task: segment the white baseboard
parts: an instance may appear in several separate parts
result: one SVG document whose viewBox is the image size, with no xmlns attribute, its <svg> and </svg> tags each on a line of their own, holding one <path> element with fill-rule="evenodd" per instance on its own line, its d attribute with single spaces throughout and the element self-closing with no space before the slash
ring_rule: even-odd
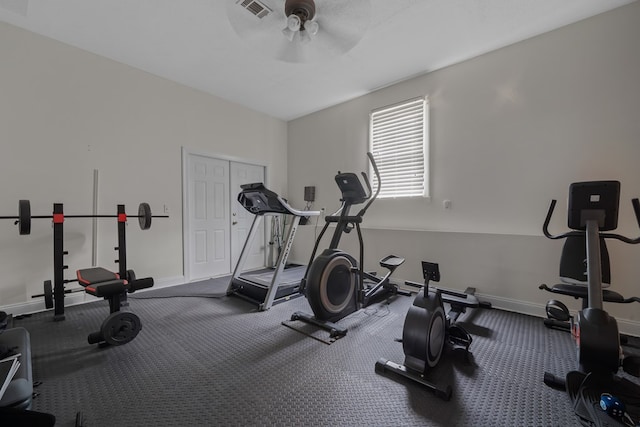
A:
<svg viewBox="0 0 640 427">
<path fill-rule="evenodd" d="M 490 302 L 494 308 L 542 318 L 545 316 L 545 305 L 513 299 L 478 293 L 476 295 L 480 300 Z M 0 306 L 0 311 L 4 311 L 15 316 L 40 312 L 47 310 L 43 299 L 36 299 L 32 301 L 5 306 Z M 640 322 L 623 319 L 616 319 L 620 332 L 628 335 L 640 337 Z M 156 289 L 178 285 L 185 283 L 184 276 L 176 276 L 155 280 L 154 287 L 145 289 L 138 292 L 144 292 Z M 65 306 L 69 306 L 87 303 L 96 301 L 96 298 L 86 294 L 78 293 L 70 294 L 65 297 Z M 392 280 L 392 282 L 401 286 L 404 284 L 400 281 Z"/>
<path fill-rule="evenodd" d="M 4 306 L 0 306 L 0 311 L 4 311 L 15 316 L 25 315 L 30 314 L 47 311 L 53 312 L 54 309 L 47 309 L 45 306 L 44 298 L 38 298 L 31 301 Z M 65 294 L 65 307 L 98 301 L 96 297 L 84 293 L 78 292 L 78 293 Z M 184 283 L 184 276 L 174 276 L 176 277 L 165 278 L 154 280 L 154 287 L 138 291 L 139 292 L 143 292 L 155 289 L 178 285 Z"/>
<path fill-rule="evenodd" d="M 482 301 L 490 302 L 494 308 L 517 313 L 529 315 L 542 318 L 546 317 L 545 309 L 545 305 L 524 301 L 485 294 L 479 293 L 474 294 Z M 620 333 L 632 336 L 636 336 L 640 337 L 640 322 L 616 318 Z M 391 282 L 407 290 L 415 290 L 404 285 L 402 281 L 396 280 L 391 280 Z"/>
<path fill-rule="evenodd" d="M 154 286 L 150 288 L 144 289 L 137 292 L 143 292 L 161 288 L 184 284 L 185 282 L 184 276 L 175 276 L 173 277 L 157 279 L 154 279 Z"/>
<path fill-rule="evenodd" d="M 480 300 L 491 302 L 493 307 L 504 310 L 543 318 L 546 317 L 544 305 L 529 302 L 483 294 L 476 294 Z M 627 335 L 640 337 L 640 322 L 624 319 L 617 318 L 616 320 L 618 325 L 619 332 Z"/>
<path fill-rule="evenodd" d="M 47 309 L 45 305 L 44 298 L 39 298 L 29 301 L 0 307 L 0 311 L 4 311 L 15 316 L 31 314 L 46 311 L 50 311 L 53 313 L 54 309 Z M 83 293 L 73 293 L 65 295 L 65 306 L 69 306 L 81 304 L 88 302 L 94 301 L 95 297 L 89 296 Z M 92 298 L 90 300 L 86 297 Z"/>
</svg>

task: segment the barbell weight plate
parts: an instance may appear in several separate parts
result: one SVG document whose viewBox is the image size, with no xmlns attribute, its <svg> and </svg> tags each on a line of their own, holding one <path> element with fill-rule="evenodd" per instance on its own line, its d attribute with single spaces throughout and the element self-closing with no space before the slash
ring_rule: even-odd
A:
<svg viewBox="0 0 640 427">
<path fill-rule="evenodd" d="M 126 271 L 126 276 L 127 274 L 126 280 L 130 283 L 131 283 L 136 280 L 136 276 L 134 270 L 130 269 Z"/>
<path fill-rule="evenodd" d="M 53 291 L 52 284 L 51 280 L 47 280 L 45 281 L 44 282 L 44 296 L 45 306 L 48 310 L 49 309 L 53 308 L 54 304 L 53 297 Z"/>
<path fill-rule="evenodd" d="M 141 322 L 138 316 L 133 313 L 127 312 L 116 312 L 109 315 L 102 324 L 101 331 L 105 342 L 114 346 L 126 344 L 134 339 L 141 329 Z"/>
<path fill-rule="evenodd" d="M 29 235 L 31 228 L 31 217 L 30 200 L 19 200 L 19 219 L 18 217 L 19 233 L 21 235 Z"/>
<path fill-rule="evenodd" d="M 152 215 L 149 203 L 142 202 L 139 206 L 138 213 L 138 217 L 140 228 L 145 231 L 151 227 Z"/>
</svg>

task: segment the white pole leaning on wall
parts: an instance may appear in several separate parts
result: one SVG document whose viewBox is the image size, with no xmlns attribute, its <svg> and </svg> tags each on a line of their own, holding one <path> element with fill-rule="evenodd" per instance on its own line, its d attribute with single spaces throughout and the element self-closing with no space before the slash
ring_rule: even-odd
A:
<svg viewBox="0 0 640 427">
<path fill-rule="evenodd" d="M 92 230 L 92 267 L 97 266 L 97 227 L 98 223 L 97 221 L 97 217 L 93 217 Z M 98 215 L 98 170 L 94 168 L 93 175 L 93 216 Z"/>
</svg>

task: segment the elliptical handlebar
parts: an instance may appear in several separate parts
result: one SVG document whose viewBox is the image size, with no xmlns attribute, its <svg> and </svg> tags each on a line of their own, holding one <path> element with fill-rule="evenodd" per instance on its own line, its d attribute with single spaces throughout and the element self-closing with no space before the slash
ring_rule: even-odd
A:
<svg viewBox="0 0 640 427">
<path fill-rule="evenodd" d="M 543 232 L 545 236 L 550 239 L 562 239 L 570 236 L 583 235 L 586 233 L 579 231 L 571 231 L 555 235 L 549 234 L 548 227 L 557 201 L 553 198 L 543 225 Z M 607 239 L 615 239 L 630 244 L 640 244 L 640 236 L 633 239 L 616 233 L 599 233 L 600 237 Z M 640 229 L 640 202 L 638 198 L 632 199 L 632 204 L 637 222 Z"/>
<path fill-rule="evenodd" d="M 372 153 L 367 151 L 367 156 L 371 164 L 374 171 L 376 177 L 377 185 L 376 192 L 369 199 L 366 205 L 359 211 L 358 216 L 363 216 L 367 210 L 373 202 L 377 197 L 379 193 L 381 188 L 380 181 L 380 173 Z M 372 189 L 371 184 L 366 173 L 362 171 L 362 175 L 370 195 L 373 193 Z"/>
</svg>

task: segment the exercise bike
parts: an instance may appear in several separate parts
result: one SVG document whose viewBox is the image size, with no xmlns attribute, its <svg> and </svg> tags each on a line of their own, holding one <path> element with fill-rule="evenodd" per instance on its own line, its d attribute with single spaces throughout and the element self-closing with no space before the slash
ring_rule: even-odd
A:
<svg viewBox="0 0 640 427">
<path fill-rule="evenodd" d="M 640 244 L 640 237 L 633 239 L 614 233 L 605 233 L 617 229 L 620 186 L 619 181 L 591 181 L 571 184 L 569 191 L 568 212 L 568 226 L 572 231 L 552 236 L 547 230 L 556 202 L 552 200 L 543 228 L 544 235 L 551 239 L 569 239 L 582 238 L 586 248 L 586 262 L 587 294 L 586 303 L 575 318 L 570 318 L 571 330 L 577 345 L 578 370 L 569 372 L 564 379 L 548 372 L 544 376 L 544 381 L 548 386 L 567 391 L 573 403 L 575 412 L 583 425 L 610 425 L 614 426 L 635 425 L 640 422 L 640 385 L 616 375 L 621 367 L 629 374 L 640 378 L 640 357 L 625 356 L 620 343 L 620 337 L 616 320 L 603 309 L 604 292 L 602 285 L 602 243 L 606 239 L 614 239 L 630 244 Z M 564 309 L 550 309 L 558 304 L 547 305 L 547 312 L 552 317 L 557 315 L 560 321 L 566 320 Z M 640 202 L 633 198 L 632 203 L 636 219 L 640 227 Z M 626 401 L 626 410 L 622 408 Z"/>
<path fill-rule="evenodd" d="M 293 313 L 291 321 L 299 320 L 316 326 L 328 332 L 332 341 L 346 335 L 347 329 L 334 323 L 362 308 L 393 294 L 411 294 L 398 289 L 397 285 L 392 284 L 389 279 L 394 270 L 404 263 L 405 259 L 391 254 L 380 261 L 380 266 L 388 270 L 382 278 L 363 270 L 364 252 L 364 245 L 360 225 L 366 212 L 380 192 L 380 175 L 372 153 L 367 153 L 378 183 L 376 192 L 373 193 L 367 174 L 361 173 L 368 190 L 366 191 L 357 175 L 350 172 L 336 174 L 335 180 L 342 194 L 340 208 L 334 213 L 325 217 L 325 224 L 316 240 L 307 269 L 300 285 L 300 291 L 304 293 L 315 315 L 299 312 Z M 356 229 L 359 242 L 359 260 L 338 248 L 342 236 Z M 316 253 L 323 237 L 330 224 L 335 224 L 336 228 L 329 246 L 316 258 Z M 365 206 L 355 215 L 350 214 L 350 210 L 353 206 L 367 202 Z"/>
<path fill-rule="evenodd" d="M 444 400 L 449 400 L 452 394 L 452 389 L 450 385 L 443 386 L 425 379 L 425 374 L 439 363 L 446 343 L 454 347 L 463 348 L 467 357 L 472 340 L 471 335 L 460 325 L 456 323 L 460 315 L 466 312 L 466 308 L 491 308 L 491 303 L 479 301 L 475 295 L 475 288 L 469 287 L 463 293 L 430 286 L 429 281 L 440 282 L 439 264 L 423 261 L 422 266 L 424 281 L 424 285 L 410 281 L 405 281 L 406 285 L 420 289 L 405 318 L 402 341 L 405 358 L 403 365 L 381 358 L 375 363 L 375 373 L 384 374 L 389 371 L 416 382 L 433 391 L 436 395 Z M 444 303 L 449 304 L 450 310 L 445 316 Z"/>
</svg>

